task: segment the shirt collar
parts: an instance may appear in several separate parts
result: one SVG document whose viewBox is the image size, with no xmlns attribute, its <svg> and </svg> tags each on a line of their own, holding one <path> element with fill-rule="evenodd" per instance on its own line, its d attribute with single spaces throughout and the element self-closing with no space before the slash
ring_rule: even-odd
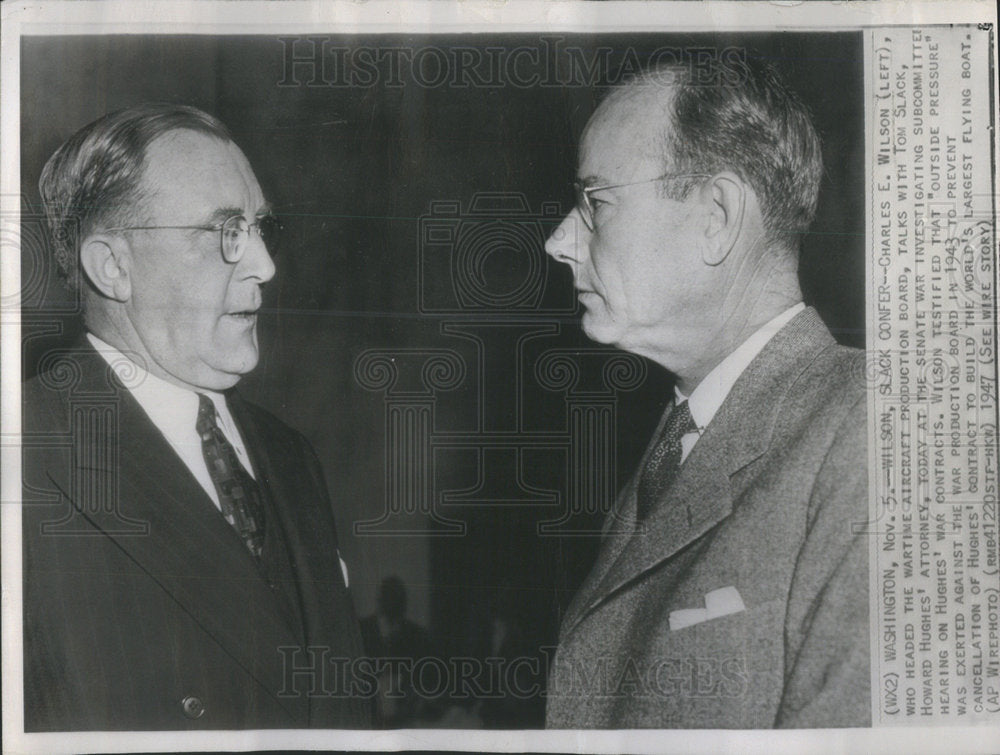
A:
<svg viewBox="0 0 1000 755">
<path fill-rule="evenodd" d="M 767 322 L 724 359 L 699 383 L 690 396 L 686 396 L 675 386 L 675 404 L 687 400 L 692 417 L 701 432 L 709 424 L 739 377 L 775 334 L 795 316 L 805 308 L 804 303 L 799 302 Z"/>
<path fill-rule="evenodd" d="M 207 390 L 195 391 L 176 385 L 149 372 L 117 349 L 88 331 L 87 337 L 98 352 L 108 363 L 119 379 L 129 390 L 154 424 L 170 439 L 181 437 L 196 426 L 199 404 L 198 393 L 202 393 L 211 398 L 222 425 L 228 425 L 231 417 L 223 393 Z"/>
</svg>

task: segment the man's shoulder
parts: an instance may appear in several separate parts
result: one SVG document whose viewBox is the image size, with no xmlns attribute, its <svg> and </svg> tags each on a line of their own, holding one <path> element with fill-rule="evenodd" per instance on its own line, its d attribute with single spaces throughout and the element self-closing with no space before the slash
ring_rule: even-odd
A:
<svg viewBox="0 0 1000 755">
<path fill-rule="evenodd" d="M 119 395 L 122 384 L 108 364 L 83 338 L 71 344 L 52 349 L 40 360 L 38 373 L 21 383 L 22 409 L 31 417 L 42 413 L 63 411 L 71 404 L 95 404 L 115 401 Z"/>
<path fill-rule="evenodd" d="M 838 344 L 815 309 L 807 308 L 780 330 L 748 368 L 741 404 L 744 410 L 760 411 L 772 401 L 785 422 L 802 423 L 814 419 L 824 423 L 839 422 L 836 416 L 848 413 L 859 404 L 863 405 L 867 382 L 865 351 Z"/>
<path fill-rule="evenodd" d="M 830 343 L 791 378 L 781 400 L 778 413 L 777 436 L 781 447 L 797 449 L 798 453 L 818 459 L 825 459 L 848 476 L 864 475 L 867 464 L 867 416 L 865 351 Z"/>
<path fill-rule="evenodd" d="M 82 407 L 86 404 L 113 403 L 117 394 L 116 387 L 109 382 L 101 389 L 92 375 L 84 375 L 77 361 L 67 359 L 56 367 L 44 371 L 21 383 L 22 430 L 28 432 L 66 425 L 70 420 L 70 409 L 75 404 Z"/>
<path fill-rule="evenodd" d="M 830 398 L 851 406 L 866 395 L 867 375 L 866 351 L 838 344 L 833 344 L 822 350 L 808 368 L 804 371 L 798 384 L 799 390 L 828 393 Z"/>
<path fill-rule="evenodd" d="M 830 344 L 819 352 L 793 375 L 788 382 L 783 402 L 785 414 L 799 417 L 800 422 L 820 422 L 833 426 L 839 426 L 850 417 L 859 418 L 862 426 L 866 403 L 866 358 L 863 350 L 836 344 Z"/>
<path fill-rule="evenodd" d="M 21 385 L 22 409 L 23 417 L 46 415 L 56 410 L 67 401 L 67 390 L 53 381 L 48 373 L 42 373 L 24 381 Z"/>
</svg>

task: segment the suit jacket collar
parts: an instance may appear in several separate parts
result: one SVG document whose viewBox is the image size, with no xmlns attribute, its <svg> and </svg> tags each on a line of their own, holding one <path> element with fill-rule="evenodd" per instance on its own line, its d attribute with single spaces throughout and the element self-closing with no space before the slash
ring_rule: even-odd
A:
<svg viewBox="0 0 1000 755">
<path fill-rule="evenodd" d="M 797 315 L 773 337 L 742 374 L 682 466 L 677 478 L 643 524 L 636 524 L 636 495 L 637 473 L 622 492 L 610 517 L 625 525 L 610 534 L 591 573 L 567 613 L 567 631 L 617 591 L 667 559 L 725 519 L 731 513 L 734 499 L 732 479 L 739 471 L 764 454 L 770 446 L 785 392 L 795 379 L 823 350 L 836 343 L 814 309 L 809 307 Z M 648 448 L 638 467 L 641 471 L 652 448 Z M 673 406 L 672 401 L 660 423 L 661 428 Z"/>
<path fill-rule="evenodd" d="M 255 647 L 299 646 L 300 642 L 275 604 L 269 585 L 256 567 L 237 533 L 220 514 L 215 505 L 107 363 L 84 338 L 62 358 L 72 377 L 69 396 L 74 434 L 73 464 L 69 479 L 52 480 L 83 518 L 100 534 L 111 539 L 194 619 L 223 649 L 282 704 L 292 716 L 303 718 L 302 701 L 277 696 L 284 683 L 280 663 L 258 657 Z M 252 631 L 267 641 L 252 643 L 245 632 L 248 607 L 252 605 L 256 623 Z M 264 451 L 258 450 L 255 460 L 265 458 Z"/>
</svg>

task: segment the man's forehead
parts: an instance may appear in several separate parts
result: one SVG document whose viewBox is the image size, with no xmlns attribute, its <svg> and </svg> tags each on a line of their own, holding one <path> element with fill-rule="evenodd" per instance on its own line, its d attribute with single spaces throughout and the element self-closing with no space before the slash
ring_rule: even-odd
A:
<svg viewBox="0 0 1000 755">
<path fill-rule="evenodd" d="M 147 161 L 152 165 L 162 160 L 177 161 L 201 161 L 207 159 L 216 162 L 239 160 L 243 153 L 231 142 L 214 135 L 180 127 L 163 133 L 151 140 L 146 153 Z"/>
<path fill-rule="evenodd" d="M 598 108 L 588 123 L 581 138 L 578 177 L 591 183 L 625 180 L 634 177 L 628 174 L 652 161 L 658 164 L 662 162 L 664 145 L 670 129 L 668 105 L 672 95 L 669 89 L 662 85 L 633 85 L 613 93 Z"/>
<path fill-rule="evenodd" d="M 208 202 L 213 206 L 201 208 L 206 211 L 213 211 L 223 205 L 242 208 L 245 203 L 263 204 L 264 200 L 252 168 L 240 149 L 233 143 L 211 135 L 189 130 L 175 130 L 159 136 L 149 145 L 146 155 L 146 165 L 143 181 L 145 191 L 150 195 L 173 202 Z"/>
</svg>

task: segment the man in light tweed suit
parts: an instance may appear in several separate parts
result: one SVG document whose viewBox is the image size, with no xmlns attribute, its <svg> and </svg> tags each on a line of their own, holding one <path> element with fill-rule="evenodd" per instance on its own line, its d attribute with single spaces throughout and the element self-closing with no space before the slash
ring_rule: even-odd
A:
<svg viewBox="0 0 1000 755">
<path fill-rule="evenodd" d="M 867 537 L 866 400 L 862 352 L 837 345 L 815 311 L 803 304 L 797 276 L 799 238 L 813 220 L 822 166 L 819 141 L 806 109 L 766 65 L 749 60 L 738 81 L 723 75 L 718 86 L 700 86 L 678 67 L 648 71 L 613 91 L 594 113 L 581 140 L 576 205 L 547 243 L 548 254 L 572 267 L 588 337 L 652 359 L 676 375 L 676 392 L 632 480 L 626 486 L 609 518 L 598 560 L 564 617 L 549 677 L 547 726 L 558 728 L 739 728 L 868 726 L 870 722 Z"/>
</svg>

